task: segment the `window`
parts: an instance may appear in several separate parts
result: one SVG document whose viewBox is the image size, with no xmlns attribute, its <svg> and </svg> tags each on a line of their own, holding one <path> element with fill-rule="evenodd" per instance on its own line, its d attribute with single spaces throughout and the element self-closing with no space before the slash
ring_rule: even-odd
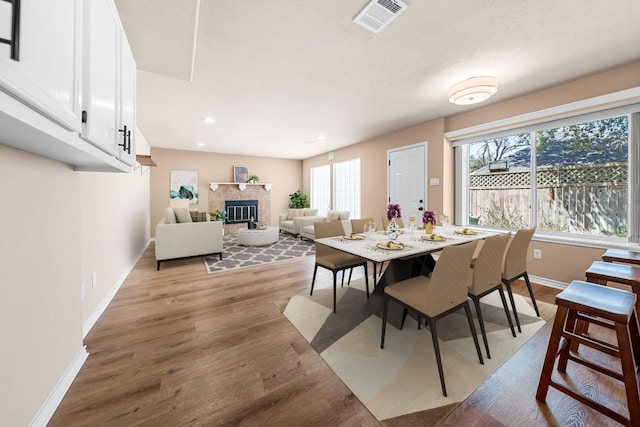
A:
<svg viewBox="0 0 640 427">
<path fill-rule="evenodd" d="M 318 209 L 318 215 L 326 215 L 329 209 L 349 211 L 351 218 L 360 218 L 360 194 L 361 190 L 360 167 L 360 158 L 334 163 L 332 168 L 328 165 L 316 167 L 310 169 L 311 189 L 311 206 Z M 331 188 L 333 196 L 333 203 L 330 203 L 331 197 Z"/>
<path fill-rule="evenodd" d="M 360 170 L 360 158 L 334 163 L 333 168 L 333 185 L 334 191 L 333 202 L 333 209 L 345 211 L 349 211 L 352 218 L 360 218 L 360 193 L 361 189 Z"/>
<path fill-rule="evenodd" d="M 325 165 L 323 166 L 311 168 L 310 173 L 310 203 L 311 207 L 318 209 L 318 215 L 325 216 L 327 215 L 330 204 L 330 190 L 331 186 L 330 181 L 330 165 Z"/>
<path fill-rule="evenodd" d="M 514 229 L 536 225 L 538 231 L 624 240 L 638 241 L 638 228 L 633 219 L 638 217 L 640 210 L 636 195 L 639 184 L 631 178 L 631 172 L 637 168 L 640 142 L 638 137 L 640 120 L 637 112 L 621 114 L 618 109 L 610 113 L 597 113 L 529 127 L 520 131 L 504 132 L 471 138 L 467 141 L 456 141 L 457 174 L 462 184 L 458 187 L 459 212 L 467 223 L 502 229 Z M 638 111 L 637 105 L 632 111 Z"/>
</svg>

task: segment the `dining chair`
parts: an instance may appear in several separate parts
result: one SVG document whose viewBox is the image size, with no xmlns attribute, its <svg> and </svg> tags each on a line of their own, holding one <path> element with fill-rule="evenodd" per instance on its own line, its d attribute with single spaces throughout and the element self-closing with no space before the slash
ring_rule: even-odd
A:
<svg viewBox="0 0 640 427">
<path fill-rule="evenodd" d="M 441 384 L 443 396 L 447 396 L 441 357 L 437 334 L 437 321 L 442 318 L 460 309 L 464 308 L 480 363 L 484 364 L 471 313 L 467 292 L 472 280 L 472 271 L 470 267 L 477 241 L 473 241 L 463 244 L 444 248 L 430 276 L 418 276 L 389 285 L 384 288 L 384 302 L 381 341 L 381 348 L 384 348 L 385 335 L 389 302 L 393 301 L 425 318 L 430 328 Z"/>
<path fill-rule="evenodd" d="M 366 228 L 368 224 L 374 221 L 373 218 L 367 218 L 363 219 L 352 219 L 351 221 L 352 233 L 364 233 L 367 231 Z"/>
<path fill-rule="evenodd" d="M 517 337 L 513 324 L 501 282 L 502 264 L 506 248 L 510 240 L 510 234 L 506 233 L 501 235 L 489 237 L 485 240 L 477 258 L 473 260 L 472 264 L 473 276 L 472 281 L 468 289 L 468 295 L 474 303 L 488 359 L 491 358 L 485 326 L 480 304 L 480 299 L 489 294 L 498 290 L 503 306 L 513 337 Z"/>
<path fill-rule="evenodd" d="M 505 284 L 508 293 L 518 332 L 522 332 L 512 291 L 511 284 L 518 279 L 523 278 L 527 286 L 536 315 L 540 316 L 527 271 L 527 253 L 530 242 L 536 229 L 535 225 L 534 227 L 527 229 L 522 229 L 518 230 L 508 246 L 505 256 L 501 281 Z"/>
<path fill-rule="evenodd" d="M 333 312 L 336 313 L 337 273 L 342 271 L 344 276 L 344 271 L 356 267 L 362 266 L 364 270 L 367 300 L 369 297 L 369 290 L 367 260 L 363 258 L 334 249 L 316 242 L 315 245 L 315 255 L 316 259 L 311 287 L 310 295 L 312 296 L 318 267 L 322 267 L 331 271 L 333 275 Z M 314 235 L 316 239 L 328 237 L 341 236 L 345 235 L 341 221 L 330 221 L 328 222 L 318 222 L 314 223 Z M 351 277 L 351 272 L 350 270 L 348 283 L 350 283 Z"/>
</svg>

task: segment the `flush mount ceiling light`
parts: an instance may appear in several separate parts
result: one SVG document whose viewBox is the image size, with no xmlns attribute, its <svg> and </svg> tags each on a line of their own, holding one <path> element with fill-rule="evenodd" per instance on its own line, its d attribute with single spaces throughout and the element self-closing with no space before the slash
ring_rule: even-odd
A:
<svg viewBox="0 0 640 427">
<path fill-rule="evenodd" d="M 498 83 L 496 77 L 486 76 L 481 77 L 473 77 L 458 83 L 452 86 L 449 91 L 449 101 L 454 104 L 459 105 L 468 105 L 478 103 L 484 101 L 497 92 Z"/>
</svg>

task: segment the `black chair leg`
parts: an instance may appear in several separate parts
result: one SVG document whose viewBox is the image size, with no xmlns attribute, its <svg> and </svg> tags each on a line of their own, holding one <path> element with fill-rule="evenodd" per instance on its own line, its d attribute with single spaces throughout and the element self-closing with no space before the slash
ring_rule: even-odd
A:
<svg viewBox="0 0 640 427">
<path fill-rule="evenodd" d="M 314 268 L 314 271 L 312 281 L 310 296 L 311 294 L 312 296 L 314 287 L 316 277 L 317 269 L 318 269 L 318 265 L 316 264 Z"/>
<path fill-rule="evenodd" d="M 437 334 L 436 324 L 436 320 L 432 319 L 430 322 L 430 330 L 432 338 L 437 364 L 441 385 L 443 396 L 447 397 L 446 387 L 445 383 L 442 363 Z"/>
<path fill-rule="evenodd" d="M 513 337 L 516 337 L 516 333 L 514 327 L 509 311 L 507 304 L 507 302 L 502 287 L 499 287 L 498 289 L 502 302 L 505 312 L 512 334 Z"/>
<path fill-rule="evenodd" d="M 336 313 L 336 309 L 337 291 L 337 273 L 335 270 L 333 273 L 333 312 Z"/>
<path fill-rule="evenodd" d="M 380 348 L 384 350 L 384 345 L 386 329 L 387 317 L 388 311 L 389 299 L 385 297 L 383 308 L 382 330 L 381 335 L 381 343 Z"/>
<path fill-rule="evenodd" d="M 517 312 L 513 295 L 511 287 L 511 282 L 507 280 L 502 280 L 505 285 L 511 303 L 512 309 L 512 311 L 514 315 L 515 322 L 519 332 L 522 333 L 521 328 Z"/>
<path fill-rule="evenodd" d="M 366 291 L 367 299 L 369 299 L 370 295 L 369 289 L 368 274 L 368 269 L 366 261 L 364 265 L 365 279 Z"/>
<path fill-rule="evenodd" d="M 477 352 L 480 364 L 484 365 L 483 357 L 482 356 L 479 343 L 476 332 L 471 312 L 469 302 L 468 304 L 468 300 L 464 305 L 465 310 L 468 320 L 469 325 L 474 342 Z"/>
<path fill-rule="evenodd" d="M 527 286 L 534 309 L 536 313 L 537 317 L 540 317 L 539 309 L 538 308 L 534 295 L 530 281 L 527 272 L 525 272 L 523 277 Z"/>
<path fill-rule="evenodd" d="M 399 329 L 402 330 L 408 313 L 408 308 L 404 307 L 403 308 L 403 312 L 401 324 Z"/>
<path fill-rule="evenodd" d="M 473 301 L 481 331 L 487 355 L 487 358 L 491 359 L 490 352 L 486 331 L 484 323 L 483 317 L 480 306 L 479 298 L 471 297 Z"/>
</svg>

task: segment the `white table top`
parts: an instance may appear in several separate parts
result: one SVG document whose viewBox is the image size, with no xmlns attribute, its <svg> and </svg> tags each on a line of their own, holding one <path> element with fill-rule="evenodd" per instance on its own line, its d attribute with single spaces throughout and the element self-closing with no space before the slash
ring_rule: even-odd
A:
<svg viewBox="0 0 640 427">
<path fill-rule="evenodd" d="M 474 240 L 479 240 L 500 234 L 499 232 L 474 230 L 478 233 L 472 235 L 458 234 L 455 230 L 462 231 L 463 227 L 448 226 L 446 230 L 442 227 L 434 227 L 434 234 L 445 237 L 445 241 L 430 241 L 422 238 L 425 234 L 423 230 L 410 231 L 403 229 L 403 233 L 393 242 L 403 243 L 405 248 L 398 250 L 380 249 L 377 244 L 387 242 L 391 239 L 382 232 L 377 232 L 372 235 L 367 233 L 361 233 L 365 238 L 361 240 L 349 240 L 342 236 L 315 239 L 315 242 L 379 263 L 402 258 L 425 254 L 441 250 L 445 247 L 463 243 Z"/>
</svg>

